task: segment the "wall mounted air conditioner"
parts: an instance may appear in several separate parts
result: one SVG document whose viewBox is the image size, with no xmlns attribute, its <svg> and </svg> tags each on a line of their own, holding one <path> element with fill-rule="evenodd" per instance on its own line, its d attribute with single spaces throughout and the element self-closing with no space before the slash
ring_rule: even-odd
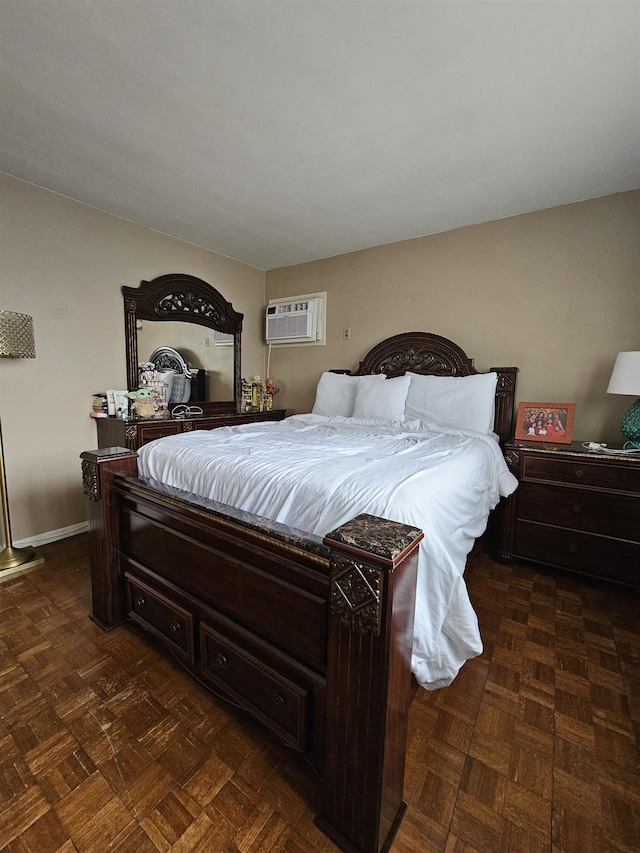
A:
<svg viewBox="0 0 640 853">
<path fill-rule="evenodd" d="M 325 315 L 324 308 L 326 293 L 317 293 L 290 298 L 269 301 L 266 311 L 266 339 L 269 344 L 311 344 L 324 343 Z"/>
<path fill-rule="evenodd" d="M 221 332 L 217 330 L 213 330 L 212 335 L 212 339 L 214 346 L 226 346 L 234 344 L 234 334 Z"/>
</svg>

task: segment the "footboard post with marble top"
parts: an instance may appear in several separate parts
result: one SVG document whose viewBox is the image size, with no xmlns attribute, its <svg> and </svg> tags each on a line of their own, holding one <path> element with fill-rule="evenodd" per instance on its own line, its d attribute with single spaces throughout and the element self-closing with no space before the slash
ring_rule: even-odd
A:
<svg viewBox="0 0 640 853">
<path fill-rule="evenodd" d="M 331 548 L 330 605 L 327 672 L 327 708 L 325 762 L 323 781 L 323 811 L 315 822 L 336 844 L 349 853 L 378 853 L 389 849 L 406 808 L 403 796 L 408 710 L 412 695 L 411 659 L 418 549 L 423 533 L 420 529 L 362 514 L 329 534 L 323 541 Z"/>
</svg>

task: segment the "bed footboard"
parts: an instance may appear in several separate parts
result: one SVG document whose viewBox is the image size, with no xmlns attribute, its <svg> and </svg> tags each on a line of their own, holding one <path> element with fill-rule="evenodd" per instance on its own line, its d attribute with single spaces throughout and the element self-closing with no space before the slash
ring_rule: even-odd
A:
<svg viewBox="0 0 640 853">
<path fill-rule="evenodd" d="M 423 533 L 415 528 L 366 515 L 359 516 L 321 539 L 136 478 L 136 455 L 119 447 L 82 453 L 83 483 L 88 498 L 92 587 L 92 618 L 107 631 L 130 619 L 158 636 L 185 666 L 217 694 L 233 700 L 276 733 L 286 744 L 304 754 L 322 777 L 322 810 L 316 824 L 346 853 L 379 853 L 388 849 L 404 812 L 403 791 L 408 709 L 413 693 L 410 668 L 418 545 Z"/>
</svg>

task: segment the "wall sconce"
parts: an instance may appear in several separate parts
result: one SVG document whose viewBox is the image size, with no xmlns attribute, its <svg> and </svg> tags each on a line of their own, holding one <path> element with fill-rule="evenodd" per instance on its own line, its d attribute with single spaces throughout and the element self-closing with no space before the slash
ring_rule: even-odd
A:
<svg viewBox="0 0 640 853">
<path fill-rule="evenodd" d="M 618 354 L 606 393 L 629 395 L 640 397 L 640 351 L 619 352 Z M 630 407 L 622 419 L 620 430 L 627 440 L 623 448 L 632 450 L 640 449 L 640 399 L 637 399 Z"/>
</svg>

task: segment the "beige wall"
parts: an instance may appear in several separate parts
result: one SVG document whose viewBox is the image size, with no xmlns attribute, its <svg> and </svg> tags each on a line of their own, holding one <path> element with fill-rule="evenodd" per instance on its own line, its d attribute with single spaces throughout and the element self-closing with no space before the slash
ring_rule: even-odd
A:
<svg viewBox="0 0 640 853">
<path fill-rule="evenodd" d="M 283 390 L 276 403 L 304 412 L 312 407 L 316 380 L 324 368 L 354 367 L 370 347 L 389 335 L 410 330 L 432 331 L 456 340 L 475 358 L 477 368 L 514 364 L 520 367 L 518 397 L 522 400 L 575 401 L 576 409 L 575 438 L 618 439 L 618 424 L 631 399 L 605 395 L 609 374 L 618 350 L 640 349 L 640 262 L 639 258 L 640 190 L 266 273 L 267 298 L 326 290 L 328 294 L 327 346 L 273 349 L 270 372 Z M 266 275 L 262 271 L 101 212 L 0 174 L 1 257 L 0 309 L 28 313 L 34 317 L 37 354 L 35 361 L 0 359 L 0 403 L 14 542 L 36 539 L 83 524 L 87 512 L 80 482 L 79 453 L 96 446 L 95 424 L 88 416 L 93 392 L 126 386 L 121 287 L 170 272 L 185 272 L 211 282 L 244 314 L 243 375 L 264 373 L 263 325 Z M 351 340 L 341 339 L 344 327 L 351 328 Z"/>
<path fill-rule="evenodd" d="M 633 191 L 268 272 L 266 280 L 267 298 L 327 290 L 327 346 L 277 348 L 272 351 L 270 373 L 282 390 L 277 404 L 308 412 L 313 403 L 315 385 L 322 369 L 355 368 L 365 353 L 383 338 L 405 331 L 430 331 L 455 340 L 474 358 L 477 369 L 514 365 L 519 367 L 517 398 L 522 401 L 575 402 L 574 438 L 620 442 L 619 422 L 633 399 L 605 394 L 617 351 L 640 349 L 640 191 Z M 351 328 L 351 340 L 342 340 L 343 328 Z"/>
<path fill-rule="evenodd" d="M 243 364 L 251 374 L 264 372 L 262 319 L 264 307 L 264 272 L 249 266 L 136 225 L 0 174 L 1 255 L 0 308 L 33 315 L 37 356 L 35 360 L 0 359 L 0 408 L 14 543 L 83 523 L 86 519 L 86 507 L 81 485 L 79 453 L 97 446 L 95 423 L 88 417 L 93 393 L 126 386 L 122 285 L 138 286 L 141 280 L 172 272 L 184 272 L 211 282 L 245 316 Z"/>
</svg>

